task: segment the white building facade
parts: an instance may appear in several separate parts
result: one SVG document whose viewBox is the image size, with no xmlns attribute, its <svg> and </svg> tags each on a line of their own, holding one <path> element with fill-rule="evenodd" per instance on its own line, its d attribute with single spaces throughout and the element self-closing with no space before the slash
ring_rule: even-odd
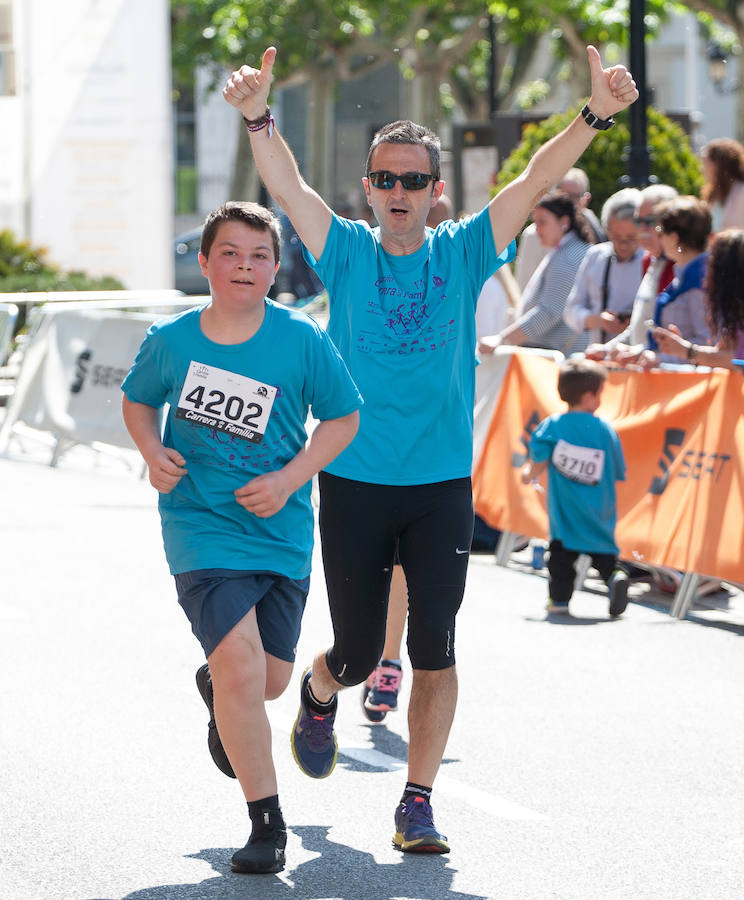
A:
<svg viewBox="0 0 744 900">
<path fill-rule="evenodd" d="M 116 275 L 128 289 L 172 287 L 173 208 L 169 12 L 166 0 L 0 0 L 0 228 L 11 228 L 17 236 L 47 248 L 49 259 L 65 270 L 80 269 L 91 275 Z"/>
</svg>

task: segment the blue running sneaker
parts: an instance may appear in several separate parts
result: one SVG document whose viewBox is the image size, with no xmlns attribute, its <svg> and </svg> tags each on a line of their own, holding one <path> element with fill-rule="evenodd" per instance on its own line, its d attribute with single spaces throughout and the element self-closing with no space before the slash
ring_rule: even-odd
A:
<svg viewBox="0 0 744 900">
<path fill-rule="evenodd" d="M 395 820 L 396 832 L 393 838 L 393 845 L 404 852 L 421 853 L 448 853 L 450 849 L 447 838 L 436 830 L 433 821 L 433 813 L 431 805 L 421 796 L 412 796 L 405 802 L 401 801 L 395 812 Z"/>
<path fill-rule="evenodd" d="M 374 724 L 380 724 L 386 718 L 387 711 L 369 710 L 366 705 L 367 698 L 374 685 L 375 673 L 374 669 L 362 686 L 361 699 L 362 708 L 368 720 Z"/>
<path fill-rule="evenodd" d="M 325 715 L 317 714 L 306 705 L 306 687 L 310 677 L 311 668 L 307 668 L 301 680 L 301 706 L 291 736 L 291 743 L 293 755 L 298 765 L 305 774 L 314 778 L 324 778 L 330 775 L 335 766 L 337 758 L 337 740 L 333 729 L 337 706 L 337 698 L 334 698 L 333 711 Z"/>
</svg>

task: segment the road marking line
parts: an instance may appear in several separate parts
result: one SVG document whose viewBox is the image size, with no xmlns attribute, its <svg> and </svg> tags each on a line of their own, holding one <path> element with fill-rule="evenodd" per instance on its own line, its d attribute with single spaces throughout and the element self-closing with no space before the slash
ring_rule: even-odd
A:
<svg viewBox="0 0 744 900">
<path fill-rule="evenodd" d="M 548 821 L 548 816 L 506 799 L 479 789 L 443 774 L 438 774 L 435 783 L 435 790 L 474 807 L 496 818 L 520 821 Z M 406 762 L 367 746 L 352 745 L 344 746 L 339 745 L 338 754 L 373 767 L 395 772 L 406 768 Z M 287 727 L 284 718 L 270 713 L 269 717 L 273 730 L 283 732 L 289 736 L 292 732 L 293 724 Z"/>
<path fill-rule="evenodd" d="M 500 797 L 472 787 L 446 775 L 438 774 L 435 784 L 435 792 L 446 794 L 497 818 L 515 820 L 547 821 L 547 816 Z M 377 768 L 384 768 L 391 772 L 407 768 L 405 762 L 374 749 L 361 746 L 339 746 L 339 754 Z"/>
</svg>

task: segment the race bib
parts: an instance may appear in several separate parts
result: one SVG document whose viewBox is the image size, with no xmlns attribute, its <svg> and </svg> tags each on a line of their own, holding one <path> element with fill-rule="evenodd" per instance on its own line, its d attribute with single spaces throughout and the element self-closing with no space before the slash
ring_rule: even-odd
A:
<svg viewBox="0 0 744 900">
<path fill-rule="evenodd" d="M 263 439 L 278 388 L 235 373 L 192 361 L 189 368 L 175 413 L 176 417 L 195 425 L 210 427 L 259 445 Z"/>
<path fill-rule="evenodd" d="M 558 440 L 552 453 L 552 463 L 561 474 L 573 481 L 589 485 L 596 485 L 602 477 L 606 453 L 602 450 L 574 445 L 562 440 Z"/>
</svg>

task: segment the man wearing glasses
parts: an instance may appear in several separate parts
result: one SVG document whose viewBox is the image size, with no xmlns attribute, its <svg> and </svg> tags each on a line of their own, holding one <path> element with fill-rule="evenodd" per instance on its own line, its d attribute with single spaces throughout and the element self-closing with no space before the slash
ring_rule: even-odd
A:
<svg viewBox="0 0 744 900">
<path fill-rule="evenodd" d="M 665 259 L 656 227 L 657 222 L 656 209 L 678 195 L 676 189 L 665 184 L 652 184 L 640 191 L 639 204 L 634 220 L 638 230 L 638 241 L 644 252 L 641 266 L 642 280 L 633 302 L 630 319 L 625 329 L 604 343 L 593 343 L 588 346 L 585 355 L 589 358 L 597 360 L 607 359 L 623 362 L 632 361 L 645 345 L 647 332 L 646 322 L 653 314 L 657 295 L 671 283 L 674 275 L 673 261 Z"/>
<path fill-rule="evenodd" d="M 590 248 L 583 259 L 575 278 L 573 287 L 567 299 L 563 315 L 564 322 L 577 332 L 584 332 L 585 345 L 621 333 L 628 324 L 634 300 L 642 278 L 641 264 L 644 252 L 639 246 L 639 229 L 635 220 L 640 202 L 640 191 L 634 188 L 624 188 L 607 198 L 602 208 L 601 219 L 609 240 Z"/>
<path fill-rule="evenodd" d="M 378 663 L 383 645 L 390 574 L 396 549 L 406 574 L 409 594 L 408 650 L 414 672 L 409 711 L 408 781 L 395 814 L 394 846 L 406 852 L 449 852 L 447 838 L 435 829 L 430 797 L 454 715 L 457 691 L 454 649 L 455 616 L 462 601 L 473 522 L 471 483 L 476 298 L 485 279 L 514 256 L 514 238 L 537 200 L 565 174 L 599 130 L 611 127 L 611 116 L 638 98 L 633 78 L 622 65 L 604 69 L 595 47 L 588 48 L 593 93 L 581 116 L 536 153 L 526 170 L 480 212 L 459 222 L 445 221 L 433 230 L 425 227 L 427 215 L 442 193 L 438 137 L 427 129 L 406 120 L 385 126 L 373 138 L 362 183 L 379 228 L 339 218 L 301 176 L 290 150 L 276 130 L 267 104 L 276 49 L 268 48 L 259 70 L 246 65 L 231 75 L 222 94 L 244 116 L 259 174 L 271 195 L 288 214 L 331 298 L 328 328 L 364 398 L 359 431 L 351 446 L 320 476 L 321 498 L 320 522 L 324 564 L 335 644 L 319 653 L 302 679 L 300 709 L 292 736 L 292 751 L 301 769 L 312 778 L 328 777 L 336 763 L 337 747 L 333 726 L 339 690 L 362 683 Z"/>
</svg>

